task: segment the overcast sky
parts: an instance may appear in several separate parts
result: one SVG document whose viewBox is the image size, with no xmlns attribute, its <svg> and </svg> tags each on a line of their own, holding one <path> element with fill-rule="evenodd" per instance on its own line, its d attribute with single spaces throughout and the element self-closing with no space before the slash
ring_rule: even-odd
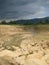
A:
<svg viewBox="0 0 49 65">
<path fill-rule="evenodd" d="M 49 16 L 49 0 L 0 0 L 0 19 L 26 19 L 37 18 L 40 17 L 38 18 L 42 17 Z"/>
</svg>

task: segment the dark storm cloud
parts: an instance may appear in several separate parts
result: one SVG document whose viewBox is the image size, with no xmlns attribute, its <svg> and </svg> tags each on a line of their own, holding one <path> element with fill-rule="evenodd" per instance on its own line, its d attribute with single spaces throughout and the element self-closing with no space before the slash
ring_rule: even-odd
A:
<svg viewBox="0 0 49 65">
<path fill-rule="evenodd" d="M 48 12 L 49 11 L 48 6 L 49 8 L 49 0 L 0 0 L 0 19 L 4 18 L 8 18 L 6 19 L 10 18 L 14 18 L 18 19 L 25 18 L 23 19 L 31 18 L 42 17 L 48 14 L 45 12 Z"/>
</svg>

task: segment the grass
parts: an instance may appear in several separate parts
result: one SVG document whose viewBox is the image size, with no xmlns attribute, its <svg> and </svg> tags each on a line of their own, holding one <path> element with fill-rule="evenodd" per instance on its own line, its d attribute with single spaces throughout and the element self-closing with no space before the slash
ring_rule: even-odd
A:
<svg viewBox="0 0 49 65">
<path fill-rule="evenodd" d="M 12 50 L 13 52 L 14 48 L 13 50 L 12 46 L 16 46 L 20 47 L 21 42 L 24 40 L 28 38 L 29 37 L 25 37 L 24 39 L 24 36 L 28 34 L 29 36 L 30 34 L 33 35 L 32 39 L 33 37 L 33 41 L 37 42 L 36 41 L 38 42 L 42 40 L 49 40 L 49 25 L 23 25 L 25 26 L 21 25 L 23 26 L 17 25 L 0 25 L 0 44 L 2 44 L 2 46 L 6 49 Z M 34 31 L 35 34 L 33 34 Z M 9 47 L 9 48 L 8 49 L 8 47 Z"/>
</svg>

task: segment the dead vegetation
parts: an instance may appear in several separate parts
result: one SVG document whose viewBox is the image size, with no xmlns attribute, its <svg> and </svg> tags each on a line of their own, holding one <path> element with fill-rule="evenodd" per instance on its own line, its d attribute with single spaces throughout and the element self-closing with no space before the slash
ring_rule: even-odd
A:
<svg viewBox="0 0 49 65">
<path fill-rule="evenodd" d="M 40 25 L 39 27 L 39 25 L 35 27 L 36 26 L 18 26 L 14 25 L 16 26 L 12 25 L 13 26 L 7 25 L 0 25 L 0 65 L 4 65 L 2 64 L 7 65 L 30 65 L 31 62 L 31 65 L 32 65 L 33 62 L 34 64 L 33 60 L 39 65 L 45 65 L 43 64 L 48 65 L 49 65 L 49 26 L 47 25 L 43 26 L 45 25 Z M 11 59 L 14 58 L 13 60 Z M 42 61 L 43 59 L 43 63 Z"/>
</svg>

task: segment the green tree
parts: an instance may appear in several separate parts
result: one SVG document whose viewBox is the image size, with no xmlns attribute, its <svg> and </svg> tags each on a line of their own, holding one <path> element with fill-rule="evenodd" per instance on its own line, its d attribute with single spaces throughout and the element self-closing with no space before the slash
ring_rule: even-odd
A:
<svg viewBox="0 0 49 65">
<path fill-rule="evenodd" d="M 6 21 L 2 21 L 1 24 L 7 24 Z"/>
</svg>

